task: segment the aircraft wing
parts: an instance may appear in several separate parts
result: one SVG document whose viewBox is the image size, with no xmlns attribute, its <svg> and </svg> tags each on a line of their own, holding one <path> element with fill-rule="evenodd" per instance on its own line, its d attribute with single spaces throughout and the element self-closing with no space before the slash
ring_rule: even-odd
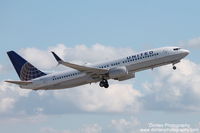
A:
<svg viewBox="0 0 200 133">
<path fill-rule="evenodd" d="M 4 81 L 6 82 L 15 84 L 20 85 L 27 85 L 33 83 L 30 81 L 12 81 L 6 80 L 8 81 Z"/>
<path fill-rule="evenodd" d="M 63 61 L 59 56 L 58 58 L 58 54 L 57 56 L 53 51 L 52 53 L 53 55 L 59 64 L 61 64 L 67 67 L 69 67 L 77 70 L 83 72 L 95 74 L 105 74 L 109 71 L 107 69 L 95 68 L 93 67 L 83 66 L 71 63 Z"/>
</svg>

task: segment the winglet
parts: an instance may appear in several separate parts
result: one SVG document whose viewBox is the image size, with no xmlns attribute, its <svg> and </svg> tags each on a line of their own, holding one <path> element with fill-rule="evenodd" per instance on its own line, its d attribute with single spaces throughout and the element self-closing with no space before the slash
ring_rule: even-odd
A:
<svg viewBox="0 0 200 133">
<path fill-rule="evenodd" d="M 64 61 L 56 54 L 52 51 L 51 51 L 55 59 L 56 59 L 59 64 L 62 64 L 60 63 Z"/>
</svg>

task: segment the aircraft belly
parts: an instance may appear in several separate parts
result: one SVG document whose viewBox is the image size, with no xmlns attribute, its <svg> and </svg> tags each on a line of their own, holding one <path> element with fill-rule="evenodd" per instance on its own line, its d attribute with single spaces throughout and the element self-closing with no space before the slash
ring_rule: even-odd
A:
<svg viewBox="0 0 200 133">
<path fill-rule="evenodd" d="M 46 90 L 50 89 L 48 90 L 55 89 L 61 89 L 70 88 L 86 84 L 92 82 L 93 82 L 90 77 L 86 76 L 82 76 L 84 77 L 75 78 L 70 80 L 63 81 L 59 83 L 52 85 L 40 88 L 40 89 L 44 89 Z"/>
</svg>

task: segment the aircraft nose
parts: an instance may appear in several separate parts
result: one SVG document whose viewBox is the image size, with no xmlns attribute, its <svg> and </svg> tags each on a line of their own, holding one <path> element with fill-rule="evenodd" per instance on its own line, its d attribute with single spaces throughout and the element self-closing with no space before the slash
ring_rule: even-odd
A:
<svg viewBox="0 0 200 133">
<path fill-rule="evenodd" d="M 191 52 L 188 50 L 184 50 L 184 51 L 186 54 L 187 55 Z"/>
<path fill-rule="evenodd" d="M 182 50 L 186 57 L 190 52 L 190 51 L 185 49 Z"/>
</svg>

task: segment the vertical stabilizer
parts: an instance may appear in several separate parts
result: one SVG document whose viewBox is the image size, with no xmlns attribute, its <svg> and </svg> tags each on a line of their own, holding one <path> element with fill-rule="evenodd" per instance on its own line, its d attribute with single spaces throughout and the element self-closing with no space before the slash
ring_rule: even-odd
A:
<svg viewBox="0 0 200 133">
<path fill-rule="evenodd" d="M 31 64 L 28 62 L 23 58 L 15 52 L 13 51 L 8 51 L 7 53 L 17 73 L 19 77 L 22 81 L 25 81 L 33 79 L 46 75 L 47 74 L 39 70 Z"/>
</svg>

